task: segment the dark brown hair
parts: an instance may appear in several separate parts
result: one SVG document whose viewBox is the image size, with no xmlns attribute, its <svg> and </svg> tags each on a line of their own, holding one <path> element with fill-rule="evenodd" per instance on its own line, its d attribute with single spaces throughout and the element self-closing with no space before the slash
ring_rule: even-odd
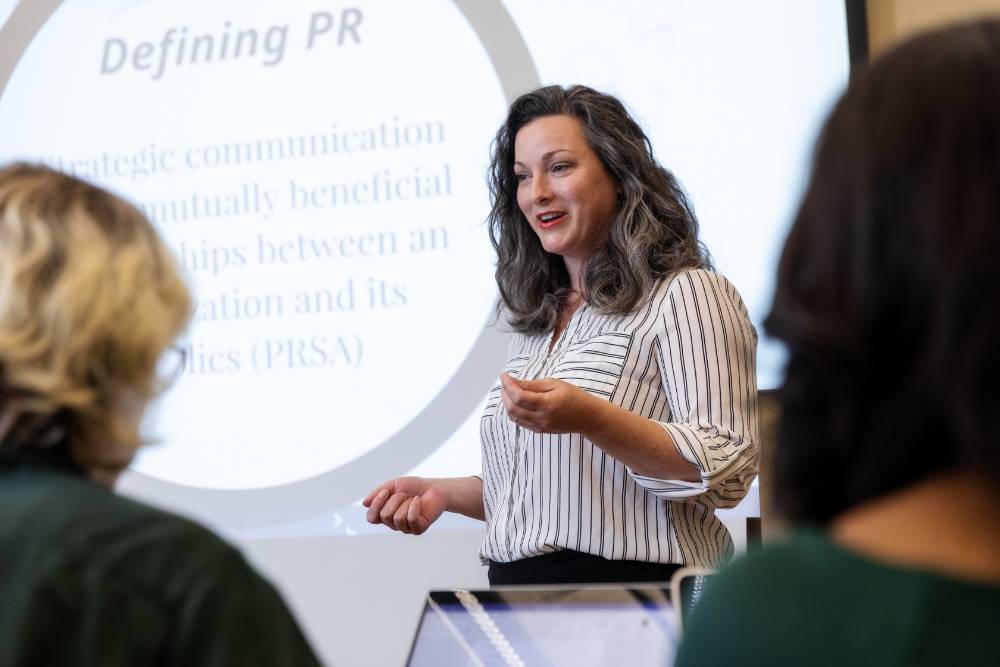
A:
<svg viewBox="0 0 1000 667">
<path fill-rule="evenodd" d="M 1000 400 L 1000 343 L 1000 265 L 996 258 L 1000 242 L 1000 21 L 983 21 L 926 34 L 895 48 L 859 75 L 833 110 L 819 139 L 810 183 L 781 258 L 773 308 L 765 324 L 768 333 L 785 342 L 789 352 L 776 461 L 777 504 L 789 518 L 822 524 L 848 508 L 933 475 L 956 468 L 975 469 L 1000 482 L 1000 450 L 994 422 Z"/>
</svg>

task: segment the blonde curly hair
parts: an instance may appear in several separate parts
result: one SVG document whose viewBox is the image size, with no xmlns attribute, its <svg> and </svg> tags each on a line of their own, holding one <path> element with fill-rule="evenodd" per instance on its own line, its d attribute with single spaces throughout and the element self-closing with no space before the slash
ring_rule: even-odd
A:
<svg viewBox="0 0 1000 667">
<path fill-rule="evenodd" d="M 0 445 L 9 448 L 46 447 L 56 441 L 65 443 L 74 462 L 95 476 L 115 474 L 128 465 L 142 441 L 138 427 L 145 404 L 160 388 L 156 368 L 162 354 L 186 325 L 191 313 L 191 298 L 173 258 L 150 223 L 136 208 L 117 197 L 83 181 L 40 166 L 16 164 L 0 170 Z"/>
</svg>

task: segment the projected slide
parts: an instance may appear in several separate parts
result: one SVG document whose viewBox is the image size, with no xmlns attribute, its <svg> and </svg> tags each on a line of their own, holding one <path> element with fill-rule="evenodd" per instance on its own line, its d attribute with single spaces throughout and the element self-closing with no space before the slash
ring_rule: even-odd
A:
<svg viewBox="0 0 1000 667">
<path fill-rule="evenodd" d="M 410 471 L 441 476 L 479 472 L 478 410 L 502 363 L 506 340 L 494 321 L 493 254 L 483 222 L 490 204 L 484 178 L 492 138 L 511 98 L 541 83 L 586 83 L 621 96 L 648 130 L 658 156 L 688 189 L 717 265 L 741 289 L 757 322 L 767 307 L 774 259 L 794 204 L 816 122 L 847 77 L 847 53 L 841 6 L 820 12 L 795 2 L 733 3 L 724 22 L 710 8 L 677 2 L 580 2 L 572 6 L 545 0 L 358 0 L 354 2 L 238 0 L 35 0 L 1 4 L 5 43 L 15 45 L 11 61 L 0 63 L 0 159 L 35 159 L 111 188 L 135 202 L 161 231 L 188 275 L 197 301 L 192 325 L 182 341 L 184 371 L 175 386 L 150 411 L 145 429 L 158 441 L 138 456 L 133 487 L 224 526 L 264 526 L 302 519 L 348 506 L 380 479 Z M 780 354 L 764 346 L 761 355 L 761 386 L 774 386 L 780 374 Z"/>
<path fill-rule="evenodd" d="M 112 186 L 134 200 L 165 235 L 197 289 L 193 325 L 183 343 L 186 356 L 183 378 L 157 407 L 150 429 L 170 446 L 153 447 L 137 460 L 136 470 L 165 481 L 212 489 L 245 489 L 286 485 L 342 467 L 404 430 L 452 380 L 482 334 L 495 298 L 491 253 L 484 229 L 486 143 L 507 103 L 498 76 L 469 19 L 452 2 L 375 2 L 325 10 L 266 2 L 249 12 L 244 1 L 179 4 L 175 0 L 139 3 L 64 2 L 39 31 L 7 85 L 0 114 L 9 127 L 33 128 L 7 140 L 5 152 L 36 157 L 60 169 Z M 451 416 L 453 430 L 475 405 L 491 378 L 478 377 Z M 425 25 L 449 39 L 437 39 L 415 25 Z"/>
</svg>

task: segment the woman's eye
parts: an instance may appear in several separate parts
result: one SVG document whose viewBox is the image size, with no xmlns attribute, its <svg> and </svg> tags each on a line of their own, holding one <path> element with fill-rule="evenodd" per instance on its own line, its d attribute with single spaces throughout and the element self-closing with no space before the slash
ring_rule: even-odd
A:
<svg viewBox="0 0 1000 667">
<path fill-rule="evenodd" d="M 528 174 L 527 174 L 523 172 L 520 173 L 515 173 L 515 178 L 518 182 L 522 182 L 528 179 Z"/>
<path fill-rule="evenodd" d="M 552 166 L 552 171 L 557 172 L 566 171 L 569 167 L 569 165 L 564 163 L 558 163 Z"/>
</svg>

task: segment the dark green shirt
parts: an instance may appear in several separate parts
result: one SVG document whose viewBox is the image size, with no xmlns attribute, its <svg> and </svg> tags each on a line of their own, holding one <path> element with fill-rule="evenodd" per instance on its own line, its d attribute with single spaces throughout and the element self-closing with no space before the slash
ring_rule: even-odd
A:
<svg viewBox="0 0 1000 667">
<path fill-rule="evenodd" d="M 955 580 L 927 572 L 883 566 L 843 550 L 818 533 L 800 533 L 784 544 L 764 549 L 736 561 L 710 579 L 686 629 L 677 662 L 677 667 L 703 667 L 715 665 L 829 665 L 843 666 L 1000 665 L 1000 588 Z"/>
<path fill-rule="evenodd" d="M 0 667 L 83 665 L 103 667 L 127 666 L 314 666 L 319 664 L 278 593 L 249 566 L 240 553 L 200 525 L 121 497 L 71 471 L 0 459 Z"/>
</svg>

